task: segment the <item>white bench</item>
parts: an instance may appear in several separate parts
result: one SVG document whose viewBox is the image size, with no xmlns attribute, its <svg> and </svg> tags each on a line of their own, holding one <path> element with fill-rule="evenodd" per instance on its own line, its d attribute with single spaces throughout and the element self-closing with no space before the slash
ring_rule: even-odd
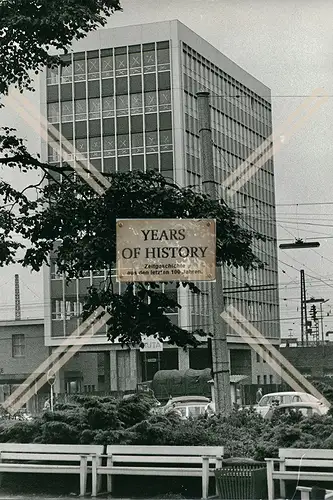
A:
<svg viewBox="0 0 333 500">
<path fill-rule="evenodd" d="M 301 500 L 310 500 L 311 496 L 312 488 L 309 487 L 299 486 L 297 488 L 296 486 L 296 490 L 301 492 Z M 333 497 L 333 491 L 331 490 L 326 490 L 325 499 L 326 500 L 331 500 Z"/>
<path fill-rule="evenodd" d="M 107 475 L 107 492 L 112 494 L 112 476 L 117 475 L 136 475 L 159 476 L 194 476 L 202 478 L 202 498 L 207 500 L 208 496 L 209 477 L 214 476 L 214 472 L 216 468 L 221 468 L 224 451 L 224 447 L 218 446 L 214 447 L 206 446 L 155 446 L 107 445 L 106 455 L 93 457 L 92 468 L 92 496 L 96 497 L 99 492 L 98 483 L 99 475 Z M 101 460 L 103 456 L 107 458 L 106 465 L 101 465 Z"/>
<path fill-rule="evenodd" d="M 31 473 L 80 474 L 80 497 L 86 494 L 87 477 L 89 472 L 91 472 L 91 465 L 92 457 L 103 453 L 104 445 L 78 445 L 42 444 L 0 443 L 0 473 L 8 472 Z"/>
<path fill-rule="evenodd" d="M 285 480 L 293 480 L 298 482 L 305 481 L 310 481 L 314 482 L 323 481 L 333 482 L 333 450 L 327 449 L 306 449 L 284 448 L 279 450 L 279 459 L 266 458 L 267 466 L 268 500 L 274 500 L 274 480 L 280 480 L 280 495 L 282 499 L 286 497 Z M 319 469 L 332 469 L 324 473 Z M 316 468 L 320 470 L 311 471 L 307 468 Z M 303 499 L 307 492 L 305 488 L 303 491 Z M 274 468 L 275 464 L 279 465 L 278 469 Z M 290 470 L 291 467 L 298 468 L 295 470 Z"/>
</svg>

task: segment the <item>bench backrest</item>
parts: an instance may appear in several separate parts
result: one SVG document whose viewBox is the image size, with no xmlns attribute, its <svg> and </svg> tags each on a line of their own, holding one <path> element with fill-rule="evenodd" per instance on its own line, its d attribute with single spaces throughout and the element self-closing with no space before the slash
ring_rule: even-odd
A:
<svg viewBox="0 0 333 500">
<path fill-rule="evenodd" d="M 104 450 L 104 445 L 68 445 L 25 443 L 0 443 L 0 456 L 1 460 L 40 460 L 61 461 L 76 462 L 80 461 L 80 455 L 89 455 L 102 454 Z"/>
<path fill-rule="evenodd" d="M 216 458 L 220 459 L 223 458 L 224 452 L 224 447 L 220 446 L 215 447 L 203 446 L 165 446 L 151 445 L 147 446 L 143 445 L 108 445 L 106 452 L 108 456 L 112 455 L 113 461 L 126 463 L 134 462 L 145 463 L 188 463 L 197 464 L 202 463 L 202 456 L 208 456 L 213 462 Z"/>
<path fill-rule="evenodd" d="M 314 467 L 333 468 L 333 449 L 305 449 L 287 448 L 279 449 L 279 458 L 284 460 L 284 465 L 287 467 Z"/>
</svg>

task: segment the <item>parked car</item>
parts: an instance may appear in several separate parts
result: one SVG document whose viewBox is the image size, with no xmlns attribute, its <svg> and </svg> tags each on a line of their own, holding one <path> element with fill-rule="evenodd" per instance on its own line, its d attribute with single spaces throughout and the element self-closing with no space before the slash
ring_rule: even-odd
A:
<svg viewBox="0 0 333 500">
<path fill-rule="evenodd" d="M 258 404 L 254 407 L 258 413 L 264 417 L 269 409 L 273 406 L 303 402 L 309 402 L 321 404 L 319 400 L 315 397 L 310 394 L 306 393 L 298 392 L 282 392 L 270 393 L 263 396 L 260 400 Z"/>
<path fill-rule="evenodd" d="M 214 412 L 211 406 L 211 399 L 201 396 L 182 396 L 180 397 L 170 398 L 166 405 L 159 409 L 161 413 L 166 414 L 174 413 L 180 417 L 180 418 L 185 419 L 205 414 L 213 414 Z"/>
<path fill-rule="evenodd" d="M 266 414 L 265 413 L 264 419 L 269 420 L 274 416 L 289 414 L 293 412 L 299 412 L 305 417 L 311 417 L 314 415 L 325 415 L 330 408 L 322 403 L 308 402 L 295 402 L 297 403 L 280 404 L 282 405 L 274 406 L 270 407 Z"/>
</svg>

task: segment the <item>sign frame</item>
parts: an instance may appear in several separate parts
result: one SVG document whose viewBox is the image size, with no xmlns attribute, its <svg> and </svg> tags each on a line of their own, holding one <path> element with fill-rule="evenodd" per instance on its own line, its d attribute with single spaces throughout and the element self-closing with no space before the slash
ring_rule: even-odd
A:
<svg viewBox="0 0 333 500">
<path fill-rule="evenodd" d="M 116 278 L 117 282 L 175 282 L 179 281 L 188 282 L 198 281 L 207 282 L 216 282 L 216 219 L 190 219 L 160 218 L 144 219 L 116 219 L 116 241 L 117 269 Z"/>
</svg>

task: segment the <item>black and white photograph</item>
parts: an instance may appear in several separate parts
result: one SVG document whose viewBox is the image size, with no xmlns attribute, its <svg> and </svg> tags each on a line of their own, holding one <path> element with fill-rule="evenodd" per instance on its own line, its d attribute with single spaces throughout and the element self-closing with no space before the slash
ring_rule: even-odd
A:
<svg viewBox="0 0 333 500">
<path fill-rule="evenodd" d="M 68 500 L 75 498 L 130 500 L 333 500 L 333 140 L 333 2 L 325 0 L 0 0 L 0 500 Z"/>
</svg>

